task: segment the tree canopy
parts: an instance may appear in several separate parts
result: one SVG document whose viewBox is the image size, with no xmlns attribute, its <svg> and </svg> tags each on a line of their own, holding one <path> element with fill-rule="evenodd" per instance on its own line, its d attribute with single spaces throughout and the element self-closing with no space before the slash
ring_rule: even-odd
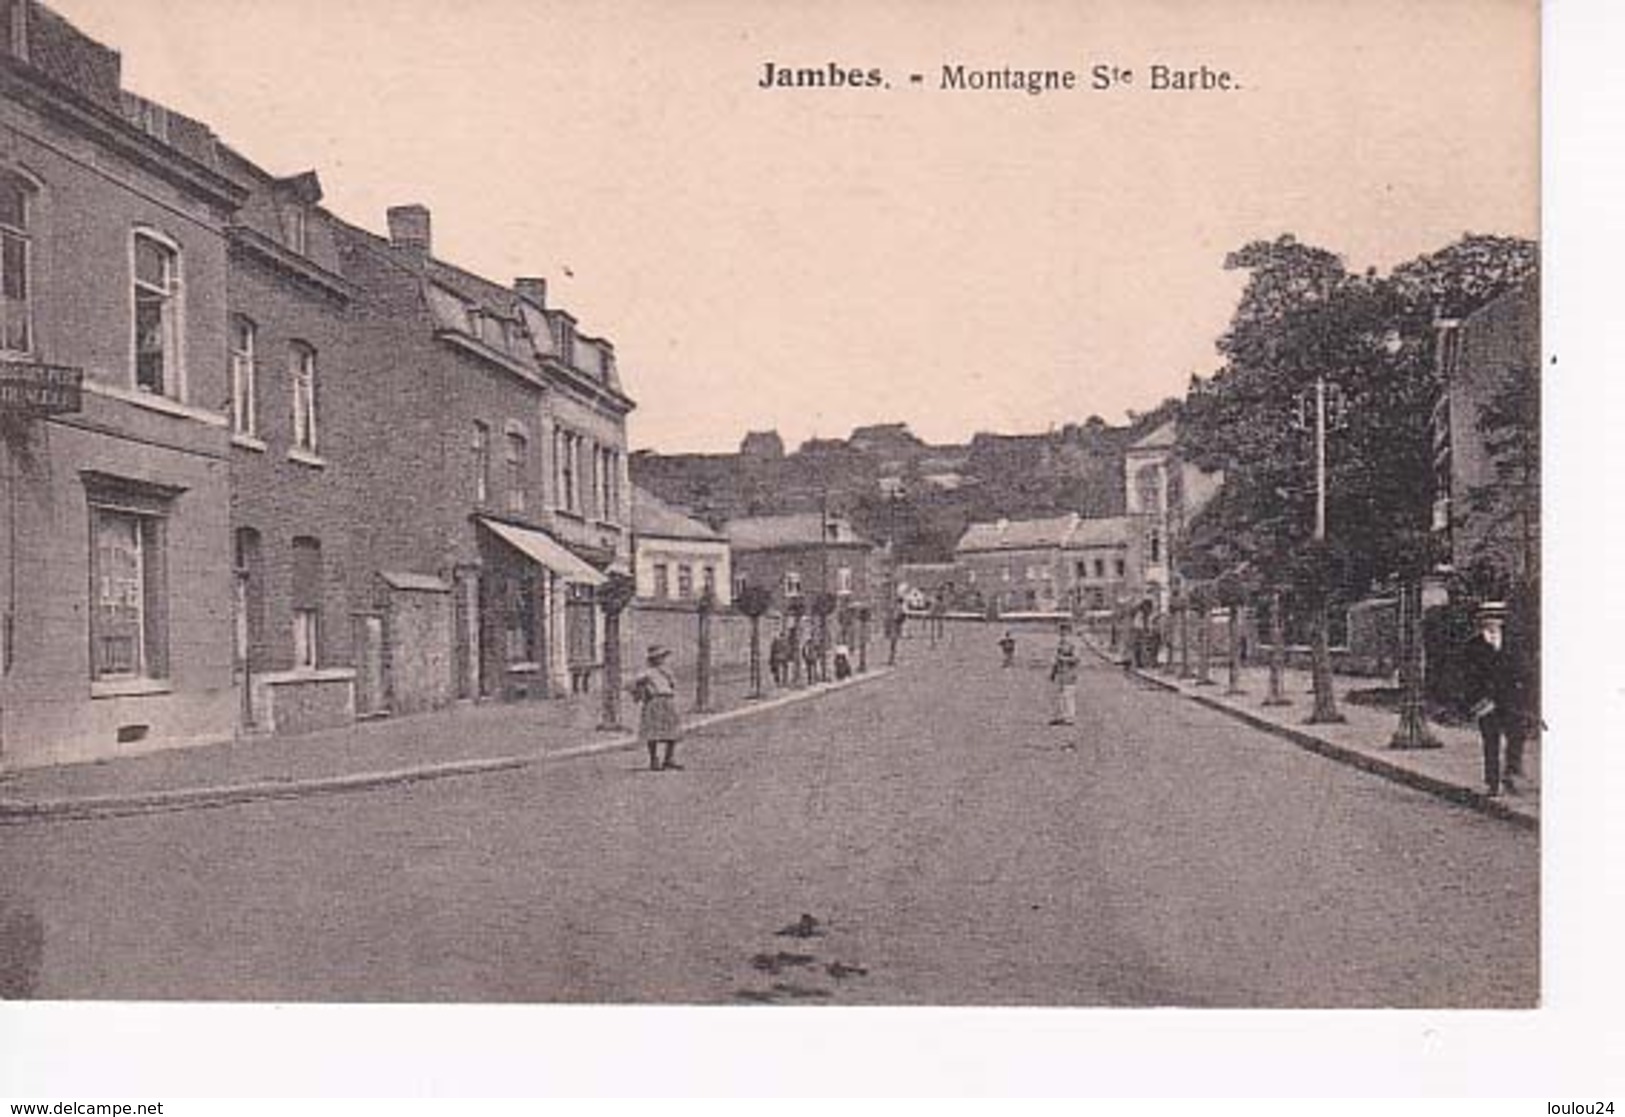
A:
<svg viewBox="0 0 1625 1117">
<path fill-rule="evenodd" d="M 1200 577 L 1215 577 L 1244 563 L 1275 581 L 1307 593 L 1359 593 L 1388 575 L 1418 572 L 1431 564 L 1432 409 L 1438 393 L 1433 355 L 1435 314 L 1463 315 L 1530 276 L 1536 264 L 1533 244 L 1511 238 L 1473 236 L 1397 268 L 1390 276 L 1349 273 L 1337 254 L 1284 237 L 1251 243 L 1227 257 L 1226 268 L 1248 272 L 1248 280 L 1228 328 L 1217 344 L 1226 364 L 1210 378 L 1193 382 L 1180 423 L 1181 454 L 1203 468 L 1225 470 L 1225 488 L 1188 529 L 1182 566 Z M 1326 541 L 1315 544 L 1314 391 L 1322 379 L 1328 386 Z"/>
</svg>

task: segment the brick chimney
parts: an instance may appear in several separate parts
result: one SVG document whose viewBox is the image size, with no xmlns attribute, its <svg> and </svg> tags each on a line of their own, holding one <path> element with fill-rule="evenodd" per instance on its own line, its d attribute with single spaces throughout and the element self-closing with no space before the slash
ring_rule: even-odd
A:
<svg viewBox="0 0 1625 1117">
<path fill-rule="evenodd" d="M 394 247 L 411 251 L 426 256 L 432 252 L 431 232 L 431 216 L 428 207 L 417 204 L 390 207 L 387 212 L 390 241 Z"/>
<path fill-rule="evenodd" d="M 545 278 L 535 277 L 517 277 L 514 282 L 514 289 L 517 295 L 544 310 L 547 306 L 547 282 Z"/>
</svg>

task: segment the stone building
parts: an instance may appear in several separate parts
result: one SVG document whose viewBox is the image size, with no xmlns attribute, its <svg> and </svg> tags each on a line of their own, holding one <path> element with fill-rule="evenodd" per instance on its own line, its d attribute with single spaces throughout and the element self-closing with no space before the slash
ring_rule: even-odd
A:
<svg viewBox="0 0 1625 1117">
<path fill-rule="evenodd" d="M 831 593 L 844 605 L 875 604 L 872 581 L 875 574 L 873 544 L 856 533 L 849 522 L 839 516 L 811 513 L 734 519 L 725 528 L 731 551 L 736 586 L 745 583 L 766 586 L 774 592 L 773 608 L 783 610 L 793 599 L 808 602 L 819 592 Z"/>
<path fill-rule="evenodd" d="M 735 589 L 727 537 L 635 486 L 632 490 L 632 529 L 637 601 L 644 605 L 667 605 L 692 608 L 708 590 L 719 608 L 726 608 L 732 603 Z"/>
<path fill-rule="evenodd" d="M 414 615 L 419 642 L 407 644 L 384 635 L 386 665 L 405 657 L 448 666 L 426 670 L 414 703 L 434 705 L 446 698 L 539 697 L 585 689 L 602 661 L 602 618 L 595 591 L 610 571 L 631 573 L 630 498 L 625 463 L 625 419 L 633 404 L 621 388 L 611 345 L 580 333 L 572 315 L 548 305 L 544 282 L 526 277 L 506 288 L 434 257 L 430 213 L 419 205 L 392 207 L 387 240 L 347 224 L 339 232 L 344 273 L 358 289 L 349 331 L 371 415 L 350 435 L 365 461 L 352 512 L 367 544 L 382 612 Z"/>
<path fill-rule="evenodd" d="M 1002 519 L 994 522 L 970 524 L 956 546 L 955 555 L 965 589 L 976 596 L 987 610 L 998 613 L 1070 611 L 1074 570 L 1064 554 L 1082 518 L 1074 512 L 1061 516 L 1024 520 Z"/>
<path fill-rule="evenodd" d="M 1530 581 L 1539 566 L 1539 509 L 1534 477 L 1523 475 L 1516 453 L 1494 454 L 1482 423 L 1487 409 L 1497 402 L 1514 411 L 1532 427 L 1538 423 L 1540 359 L 1539 338 L 1539 285 L 1533 280 L 1501 295 L 1462 320 L 1438 322 L 1436 357 L 1441 392 L 1432 417 L 1435 468 L 1433 526 L 1452 569 L 1465 571 L 1476 566 L 1507 582 Z"/>
<path fill-rule="evenodd" d="M 1223 482 L 1223 472 L 1207 472 L 1184 460 L 1179 451 L 1177 422 L 1171 419 L 1132 444 L 1124 453 L 1125 511 L 1136 524 L 1138 568 L 1134 579 L 1160 611 L 1166 611 L 1179 573 L 1177 550 L 1184 528 L 1212 499 Z"/>
<path fill-rule="evenodd" d="M 3 460 L 0 545 L 0 768 L 115 756 L 232 736 L 237 712 L 232 670 L 227 383 L 227 224 L 245 193 L 224 171 L 220 146 L 208 127 L 122 89 L 120 55 L 85 37 L 40 3 L 0 1 L 0 456 Z"/>
</svg>

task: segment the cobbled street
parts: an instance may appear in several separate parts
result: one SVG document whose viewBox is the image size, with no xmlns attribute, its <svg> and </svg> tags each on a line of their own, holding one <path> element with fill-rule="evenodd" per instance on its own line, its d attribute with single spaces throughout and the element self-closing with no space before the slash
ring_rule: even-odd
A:
<svg viewBox="0 0 1625 1117">
<path fill-rule="evenodd" d="M 684 772 L 650 773 L 630 751 L 364 793 L 95 820 L 27 823 L 0 828 L 0 929 L 7 995 L 56 998 L 414 1001 L 1263 1006 L 1526 1006 L 1538 998 L 1538 836 L 1308 753 L 1086 658 L 1076 727 L 1052 727 L 1046 673 L 1052 637 L 1024 634 L 1015 667 L 1001 670 L 991 634 L 961 630 L 936 649 L 917 636 L 892 677 L 711 729 L 683 745 Z"/>
</svg>

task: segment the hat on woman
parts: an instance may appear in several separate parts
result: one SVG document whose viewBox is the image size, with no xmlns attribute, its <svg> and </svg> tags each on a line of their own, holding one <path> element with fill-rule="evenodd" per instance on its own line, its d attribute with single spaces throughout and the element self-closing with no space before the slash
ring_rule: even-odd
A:
<svg viewBox="0 0 1625 1117">
<path fill-rule="evenodd" d="M 656 663 L 670 657 L 671 653 L 670 649 L 664 646 L 656 644 L 649 647 L 647 653 L 647 660 L 651 663 Z"/>
<path fill-rule="evenodd" d="M 1501 601 L 1485 601 L 1479 605 L 1476 614 L 1479 620 L 1494 619 L 1503 620 L 1507 617 L 1508 609 L 1506 603 Z"/>
</svg>

